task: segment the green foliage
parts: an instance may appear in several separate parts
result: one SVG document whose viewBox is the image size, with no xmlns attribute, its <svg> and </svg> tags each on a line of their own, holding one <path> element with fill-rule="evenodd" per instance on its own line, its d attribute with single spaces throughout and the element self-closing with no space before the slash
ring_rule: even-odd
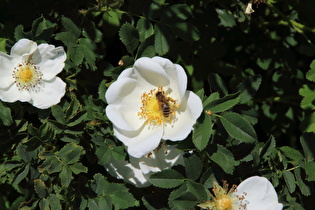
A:
<svg viewBox="0 0 315 210">
<path fill-rule="evenodd" d="M 230 0 L 193 1 L 145 0 L 55 1 L 17 1 L 3 1 L 0 10 L 0 43 L 1 59 L 7 59 L 3 53 L 9 54 L 14 42 L 26 37 L 39 44 L 46 43 L 63 47 L 67 54 L 64 70 L 57 75 L 67 84 L 66 94 L 59 103 L 47 109 L 40 110 L 27 103 L 18 101 L 12 103 L 0 101 L 0 209 L 136 209 L 145 207 L 149 209 L 198 209 L 196 205 L 211 199 L 210 192 L 214 181 L 226 180 L 231 184 L 236 184 L 253 175 L 263 176 L 269 179 L 275 188 L 280 202 L 284 204 L 284 209 L 313 209 L 315 200 L 315 59 L 314 1 L 271 1 L 253 5 L 255 12 L 245 16 L 244 10 L 248 1 Z M 203 110 L 190 135 L 183 141 L 172 142 L 183 155 L 183 163 L 145 177 L 152 185 L 145 188 L 140 188 L 110 175 L 106 166 L 112 161 L 131 161 L 123 144 L 114 136 L 112 125 L 105 113 L 106 101 L 104 96 L 107 89 L 123 70 L 130 67 L 137 58 L 162 56 L 182 66 L 188 74 L 188 89 L 194 91 L 202 99 Z M 6 91 L 0 86 L 0 92 Z"/>
</svg>

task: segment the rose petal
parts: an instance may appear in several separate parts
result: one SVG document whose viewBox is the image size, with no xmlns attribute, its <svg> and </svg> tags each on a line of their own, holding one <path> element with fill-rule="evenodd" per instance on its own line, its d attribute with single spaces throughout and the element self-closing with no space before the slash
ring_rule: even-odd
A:
<svg viewBox="0 0 315 210">
<path fill-rule="evenodd" d="M 151 185 L 146 176 L 144 175 L 139 167 L 139 162 L 134 164 L 131 164 L 126 161 L 120 161 L 116 160 L 112 157 L 108 164 L 105 165 L 106 170 L 114 177 L 118 179 L 124 179 L 125 181 L 135 185 L 137 187 L 146 187 L 150 185 Z"/>
<path fill-rule="evenodd" d="M 37 51 L 35 51 L 32 57 L 32 61 L 36 63 L 40 70 L 43 75 L 43 79 L 48 80 L 50 80 L 63 70 L 64 66 L 65 66 L 66 54 L 63 48 L 64 47 L 57 47 L 57 48 L 53 45 L 44 44 L 40 44 Z"/>
<path fill-rule="evenodd" d="M 1 65 L 0 72 L 1 76 L 0 77 L 0 88 L 6 88 L 10 86 L 15 80 L 12 75 L 13 73 L 14 68 L 16 64 L 15 65 L 14 59 L 10 56 L 2 52 L 0 52 L 0 67 Z"/>
<path fill-rule="evenodd" d="M 200 115 L 202 111 L 203 108 L 201 99 L 194 93 L 190 91 L 186 91 L 181 104 L 180 105 L 176 110 L 176 121 L 172 124 L 166 124 L 164 127 L 164 133 L 162 138 L 166 140 L 176 141 L 185 139 L 189 134 L 191 131 L 193 126 Z"/>
<path fill-rule="evenodd" d="M 274 188 L 270 182 L 266 178 L 257 176 L 255 176 L 248 178 L 239 184 L 236 190 L 237 195 L 243 195 L 243 193 L 247 193 L 245 198 L 248 202 L 247 207 L 247 209 L 264 210 L 266 209 L 271 210 L 278 210 L 282 209 L 283 205 L 280 203 L 278 203 L 278 199 L 277 194 Z"/>
<path fill-rule="evenodd" d="M 169 80 L 168 76 L 163 68 L 157 63 L 151 59 L 146 57 L 141 57 L 143 58 L 140 58 L 135 62 L 134 67 L 135 73 L 137 77 L 137 80 L 139 80 L 139 83 L 149 83 L 154 86 L 156 87 L 161 86 L 165 86 L 169 85 Z"/>
<path fill-rule="evenodd" d="M 31 96 L 33 101 L 29 102 L 34 106 L 41 109 L 45 109 L 50 107 L 53 105 L 58 104 L 65 93 L 66 85 L 59 77 L 56 77 L 52 80 L 48 81 L 42 80 L 44 86 L 40 86 L 40 90 L 36 91 L 30 91 Z"/>
<path fill-rule="evenodd" d="M 128 131 L 117 128 L 114 124 L 114 132 L 117 138 L 121 141 L 128 147 L 127 150 L 130 156 L 132 156 L 136 158 L 139 158 L 157 148 L 160 142 L 162 135 L 163 131 L 162 127 L 155 126 L 157 127 L 152 127 L 145 125 L 140 129 L 137 131 Z"/>
<path fill-rule="evenodd" d="M 182 97 L 184 96 L 187 86 L 187 76 L 184 70 L 180 65 L 176 64 L 174 64 L 168 59 L 160 57 L 153 57 L 152 60 L 153 60 L 159 64 L 165 70 L 170 81 L 169 87 L 171 90 L 170 96 L 174 99 L 176 99 L 178 103 L 181 103 Z"/>
<path fill-rule="evenodd" d="M 10 55 L 15 58 L 23 57 L 22 58 L 22 60 L 26 61 L 33 52 L 37 49 L 37 45 L 36 42 L 26 39 L 21 39 L 11 48 L 11 52 Z"/>
<path fill-rule="evenodd" d="M 3 89 L 0 88 L 0 100 L 7 102 L 16 102 L 14 101 L 28 102 L 32 99 L 31 98 L 30 92 L 25 90 L 21 91 L 20 91 L 16 85 L 16 84 L 12 83 L 11 86 L 8 87 Z"/>
</svg>

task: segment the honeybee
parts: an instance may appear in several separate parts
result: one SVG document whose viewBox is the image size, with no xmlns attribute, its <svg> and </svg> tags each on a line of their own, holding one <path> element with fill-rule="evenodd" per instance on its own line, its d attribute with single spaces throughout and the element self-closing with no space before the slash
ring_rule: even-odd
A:
<svg viewBox="0 0 315 210">
<path fill-rule="evenodd" d="M 162 87 L 160 86 L 159 85 L 158 90 L 156 93 L 156 97 L 158 101 L 164 117 L 167 118 L 169 117 L 171 112 L 171 108 L 169 103 L 170 101 L 175 104 L 176 104 L 176 101 L 173 99 L 169 97 L 165 96 L 165 94 Z"/>
</svg>

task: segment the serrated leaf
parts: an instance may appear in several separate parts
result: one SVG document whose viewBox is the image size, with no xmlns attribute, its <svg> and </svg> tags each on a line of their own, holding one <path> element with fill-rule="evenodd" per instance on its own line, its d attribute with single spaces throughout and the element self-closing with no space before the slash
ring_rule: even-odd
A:
<svg viewBox="0 0 315 210">
<path fill-rule="evenodd" d="M 184 178 L 181 174 L 176 171 L 172 169 L 167 169 L 169 170 L 164 170 L 161 172 L 156 173 L 150 176 L 150 182 L 155 186 L 163 188 L 173 188 L 178 186 L 184 182 Z"/>
<path fill-rule="evenodd" d="M 235 166 L 239 165 L 239 161 L 235 161 L 233 154 L 227 149 L 225 148 L 221 145 L 217 145 L 218 150 L 209 158 L 212 160 L 216 163 L 228 174 L 233 174 L 233 173 Z"/>
<path fill-rule="evenodd" d="M 284 171 L 283 174 L 284 179 L 287 187 L 288 187 L 289 192 L 292 193 L 294 192 L 296 187 L 294 175 L 289 171 Z"/>
<path fill-rule="evenodd" d="M 3 125 L 8 126 L 10 126 L 13 122 L 12 115 L 11 117 L 11 112 L 10 108 L 7 107 L 3 105 L 3 104 L 0 100 L 0 118 L 3 124 Z"/>
<path fill-rule="evenodd" d="M 40 160 L 41 159 L 45 161 L 39 166 L 39 170 L 42 174 L 46 169 L 49 174 L 61 171 L 63 166 L 60 161 L 55 155 L 50 153 L 46 154 L 43 154 L 43 153 L 39 155 Z"/>
<path fill-rule="evenodd" d="M 315 181 L 315 162 L 309 162 L 305 163 L 305 169 L 307 177 L 306 179 L 309 181 Z"/>
<path fill-rule="evenodd" d="M 198 120 L 194 128 L 192 138 L 194 144 L 197 149 L 201 151 L 202 150 L 206 147 L 210 139 L 210 138 L 212 131 L 213 124 L 211 123 L 211 119 L 209 115 L 203 114 Z"/>
<path fill-rule="evenodd" d="M 203 166 L 201 161 L 199 157 L 194 154 L 188 157 L 189 158 L 184 158 L 185 168 L 187 178 L 191 179 L 192 180 L 197 180 L 201 174 Z"/>
<path fill-rule="evenodd" d="M 73 179 L 72 172 L 68 166 L 63 166 L 61 172 L 59 174 L 60 182 L 62 186 L 68 187 L 72 179 Z"/>
<path fill-rule="evenodd" d="M 65 124 L 66 120 L 65 121 L 64 113 L 61 107 L 57 105 L 55 105 L 51 107 L 51 111 L 53 116 L 54 116 L 57 121 L 58 122 L 62 124 Z"/>
<path fill-rule="evenodd" d="M 265 158 L 269 156 L 271 154 L 275 152 L 276 142 L 275 143 L 275 138 L 272 136 L 266 143 L 262 149 L 260 153 L 260 157 Z"/>
<path fill-rule="evenodd" d="M 306 74 L 306 79 L 308 79 L 310 81 L 315 82 L 315 61 L 314 59 L 310 65 L 310 69 L 311 68 Z"/>
<path fill-rule="evenodd" d="M 207 98 L 203 101 L 203 107 L 205 107 L 209 105 L 209 103 L 210 103 L 215 100 L 219 99 L 220 97 L 218 92 L 215 92 L 213 93 Z"/>
<path fill-rule="evenodd" d="M 213 113 L 216 113 L 225 111 L 232 108 L 234 106 L 239 103 L 240 99 L 239 93 L 234 93 L 236 94 L 231 94 L 226 96 L 223 98 L 218 99 L 210 102 L 206 107 L 204 107 L 205 110 L 209 110 Z"/>
<path fill-rule="evenodd" d="M 169 204 L 172 208 L 173 209 L 189 209 L 195 207 L 198 202 L 198 201 L 196 197 L 188 188 L 186 184 L 182 184 L 178 189 L 174 190 L 170 193 L 169 200 Z"/>
<path fill-rule="evenodd" d="M 105 192 L 109 195 L 114 206 L 118 209 L 123 209 L 135 206 L 137 205 L 137 203 L 135 199 L 131 193 L 129 192 L 127 187 L 122 184 L 114 183 L 108 183 L 106 186 Z"/>
<path fill-rule="evenodd" d="M 288 146 L 284 146 L 279 148 L 281 152 L 282 151 L 286 157 L 290 158 L 290 159 L 295 161 L 304 160 L 304 157 L 303 156 L 299 151 L 292 148 Z"/>
<path fill-rule="evenodd" d="M 0 51 L 6 53 L 7 53 L 6 48 L 6 43 L 8 39 L 6 38 L 0 38 Z"/>
<path fill-rule="evenodd" d="M 81 29 L 78 27 L 76 25 L 72 20 L 64 16 L 62 18 L 62 24 L 65 29 L 75 37 L 77 38 L 75 39 L 78 39 L 81 33 Z"/>
<path fill-rule="evenodd" d="M 128 23 L 124 23 L 126 24 L 122 25 L 119 31 L 120 40 L 121 40 L 126 47 L 127 51 L 132 54 L 137 47 L 139 43 L 139 34 L 135 27 Z"/>
<path fill-rule="evenodd" d="M 238 90 L 239 90 L 241 94 L 240 93 L 241 100 L 240 98 L 240 103 L 245 103 L 252 99 L 256 93 L 258 89 L 259 88 L 262 81 L 262 77 L 260 75 L 256 75 L 248 78 L 244 81 L 238 86 Z"/>
<path fill-rule="evenodd" d="M 64 163 L 68 165 L 73 164 L 79 161 L 80 160 L 80 156 L 84 154 L 83 147 L 73 143 L 68 143 L 70 144 L 65 145 L 61 150 L 55 153 L 61 160 Z"/>
<path fill-rule="evenodd" d="M 153 26 L 149 20 L 145 19 L 139 19 L 137 23 L 137 26 L 136 27 L 139 33 L 139 40 L 142 42 L 146 39 L 154 34 L 154 31 Z"/>
<path fill-rule="evenodd" d="M 236 113 L 231 112 L 223 115 L 219 118 L 222 124 L 226 130 L 229 135 L 234 138 L 237 139 L 242 142 L 249 143 L 255 142 L 257 138 L 255 131 L 252 126 L 246 121 L 238 114 Z"/>
<path fill-rule="evenodd" d="M 315 110 L 315 104 L 314 106 L 315 97 L 315 93 L 314 95 L 315 89 L 315 85 L 313 84 L 304 84 L 299 90 L 299 94 L 304 97 L 303 98 L 301 102 L 301 108 L 305 109 L 306 110 Z"/>
<path fill-rule="evenodd" d="M 208 192 L 204 186 L 202 184 L 190 181 L 188 181 L 186 182 L 187 188 L 188 190 L 195 195 L 196 199 L 199 201 L 203 200 L 207 200 L 208 196 Z"/>
<path fill-rule="evenodd" d="M 35 179 L 34 182 L 34 188 L 36 192 L 39 197 L 40 198 L 42 198 L 46 197 L 47 193 L 47 188 L 45 184 L 42 180 L 38 179 Z"/>
<path fill-rule="evenodd" d="M 83 165 L 83 164 L 79 162 L 80 163 L 74 163 L 74 164 L 69 166 L 69 167 L 73 173 L 77 175 L 77 174 L 82 173 L 86 173 L 88 172 L 88 168 Z"/>
<path fill-rule="evenodd" d="M 92 198 L 94 199 L 89 198 L 87 206 L 89 210 L 93 210 L 108 209 L 112 209 L 112 206 L 105 197 L 98 197 L 96 198 Z"/>
<path fill-rule="evenodd" d="M 296 168 L 294 171 L 294 174 L 296 178 L 297 184 L 299 187 L 301 191 L 304 196 L 308 196 L 312 194 L 311 193 L 309 186 L 306 185 L 303 180 L 301 176 L 301 172 L 300 168 Z"/>
<path fill-rule="evenodd" d="M 158 55 L 164 55 L 169 51 L 171 44 L 172 35 L 168 27 L 162 24 L 158 23 L 155 25 L 154 42 L 155 50 Z"/>
</svg>

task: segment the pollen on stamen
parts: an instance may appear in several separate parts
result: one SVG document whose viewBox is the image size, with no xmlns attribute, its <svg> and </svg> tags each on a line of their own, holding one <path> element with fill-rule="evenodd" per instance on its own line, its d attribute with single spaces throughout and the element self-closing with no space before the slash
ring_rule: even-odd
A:
<svg viewBox="0 0 315 210">
<path fill-rule="evenodd" d="M 175 110 L 178 106 L 176 102 L 176 101 L 171 98 L 164 95 L 164 91 L 163 90 L 162 96 L 163 100 L 161 100 L 161 97 L 157 98 L 157 93 L 160 92 L 161 94 L 162 87 L 157 88 L 159 89 L 154 89 L 149 91 L 142 94 L 141 99 L 142 106 L 140 108 L 140 112 L 138 112 L 138 116 L 139 116 L 147 121 L 144 122 L 148 125 L 158 126 L 162 125 L 166 123 L 173 123 L 174 120 L 176 116 L 176 112 Z"/>
<path fill-rule="evenodd" d="M 36 90 L 37 86 L 41 83 L 43 75 L 39 69 L 36 65 L 27 61 L 25 62 L 19 63 L 14 69 L 12 76 L 14 78 L 16 86 L 17 86 L 20 91 L 27 90 L 25 91 Z"/>
</svg>

